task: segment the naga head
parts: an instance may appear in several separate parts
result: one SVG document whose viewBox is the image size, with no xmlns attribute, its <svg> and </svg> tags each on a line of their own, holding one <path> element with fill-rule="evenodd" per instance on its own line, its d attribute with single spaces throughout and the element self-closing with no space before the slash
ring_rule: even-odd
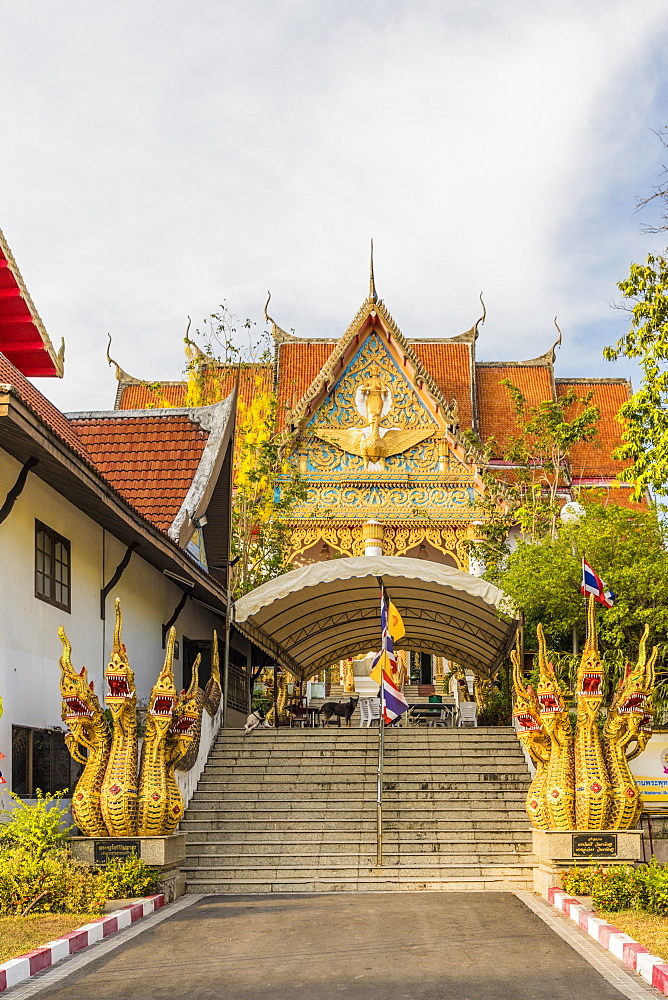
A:
<svg viewBox="0 0 668 1000">
<path fill-rule="evenodd" d="M 78 673 L 73 666 L 71 660 L 71 645 L 63 628 L 59 626 L 58 633 L 63 645 L 63 652 L 59 662 L 61 673 L 60 687 L 62 699 L 61 718 L 71 731 L 89 730 L 92 725 L 101 722 L 104 717 L 103 710 L 95 693 L 93 682 L 88 682 L 87 671 L 85 667 Z"/>
<path fill-rule="evenodd" d="M 114 719 L 118 719 L 128 711 L 132 712 L 136 711 L 136 695 L 134 683 L 134 675 L 129 663 L 125 646 L 122 642 L 122 618 L 120 602 L 117 598 L 115 606 L 115 623 L 114 638 L 111 657 L 105 672 L 108 690 L 106 696 L 106 703 Z"/>
<path fill-rule="evenodd" d="M 539 706 L 540 719 L 549 735 L 553 735 L 555 731 L 565 720 L 567 713 L 562 691 L 556 676 L 553 666 L 548 657 L 547 646 L 542 625 L 540 623 L 537 627 L 539 667 L 539 680 L 537 686 L 537 699 Z"/>
<path fill-rule="evenodd" d="M 197 697 L 199 686 L 198 676 L 201 657 L 199 653 L 194 662 L 192 670 L 192 679 L 188 690 L 182 690 L 173 713 L 169 733 L 169 739 L 176 752 L 176 762 L 183 757 L 189 748 L 195 735 L 201 709 Z"/>
<path fill-rule="evenodd" d="M 167 639 L 165 659 L 162 669 L 156 682 L 152 689 L 147 710 L 147 726 L 151 726 L 161 735 L 166 736 L 172 723 L 173 712 L 177 702 L 177 693 L 174 681 L 173 666 L 174 651 L 176 636 L 176 630 L 173 626 L 169 631 Z"/>
<path fill-rule="evenodd" d="M 526 734 L 539 732 L 542 728 L 542 722 L 540 716 L 540 707 L 535 693 L 530 685 L 525 685 L 522 674 L 520 653 L 517 648 L 510 653 L 513 669 L 513 675 L 515 699 L 513 714 L 519 726 L 518 733 L 520 738 Z"/>
<path fill-rule="evenodd" d="M 587 635 L 579 668 L 577 673 L 576 690 L 578 709 L 584 709 L 588 718 L 593 721 L 597 715 L 603 699 L 603 665 L 600 658 L 596 628 L 594 598 L 590 595 L 587 611 Z"/>
<path fill-rule="evenodd" d="M 648 659 L 647 652 L 647 641 L 650 628 L 647 624 L 640 641 L 638 658 L 635 666 L 627 665 L 610 708 L 606 725 L 606 732 L 625 732 L 627 741 L 634 739 L 646 745 L 652 730 L 653 711 L 649 704 L 654 685 L 655 667 L 658 651 L 655 646 Z"/>
</svg>

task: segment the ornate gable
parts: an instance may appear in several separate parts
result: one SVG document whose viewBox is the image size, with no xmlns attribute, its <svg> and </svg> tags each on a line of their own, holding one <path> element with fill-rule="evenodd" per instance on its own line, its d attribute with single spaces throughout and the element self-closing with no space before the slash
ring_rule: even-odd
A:
<svg viewBox="0 0 668 1000">
<path fill-rule="evenodd" d="M 308 484 L 307 499 L 294 514 L 295 553 L 309 549 L 319 539 L 347 554 L 360 554 L 363 549 L 362 524 L 370 518 L 379 520 L 386 528 L 386 550 L 399 554 L 428 541 L 443 554 L 456 553 L 457 565 L 465 564 L 464 550 L 460 551 L 467 525 L 476 518 L 476 499 L 483 487 L 474 456 L 459 432 L 457 401 L 447 401 L 382 303 L 370 295 L 291 415 L 292 454 Z"/>
</svg>

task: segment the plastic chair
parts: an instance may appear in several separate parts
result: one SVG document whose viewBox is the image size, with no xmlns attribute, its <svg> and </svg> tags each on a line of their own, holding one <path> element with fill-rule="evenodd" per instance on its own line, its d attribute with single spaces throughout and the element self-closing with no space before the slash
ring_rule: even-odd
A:
<svg viewBox="0 0 668 1000">
<path fill-rule="evenodd" d="M 457 726 L 462 727 L 466 725 L 471 725 L 477 728 L 477 713 L 478 707 L 476 702 L 472 701 L 463 701 L 459 703 L 457 721 Z"/>
</svg>

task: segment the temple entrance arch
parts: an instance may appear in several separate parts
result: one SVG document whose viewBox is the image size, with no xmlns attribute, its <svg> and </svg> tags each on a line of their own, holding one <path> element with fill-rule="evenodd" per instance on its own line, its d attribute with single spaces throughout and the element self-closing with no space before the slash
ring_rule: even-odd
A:
<svg viewBox="0 0 668 1000">
<path fill-rule="evenodd" d="M 298 680 L 305 681 L 338 660 L 364 653 L 380 645 L 379 602 L 379 579 L 383 583 L 404 620 L 407 636 L 396 646 L 449 658 L 481 677 L 491 679 L 511 646 L 518 623 L 504 593 L 488 582 L 453 568 L 426 560 L 392 556 L 365 556 L 322 561 L 289 572 L 243 596 L 236 602 L 234 619 L 237 627 L 273 657 Z"/>
</svg>

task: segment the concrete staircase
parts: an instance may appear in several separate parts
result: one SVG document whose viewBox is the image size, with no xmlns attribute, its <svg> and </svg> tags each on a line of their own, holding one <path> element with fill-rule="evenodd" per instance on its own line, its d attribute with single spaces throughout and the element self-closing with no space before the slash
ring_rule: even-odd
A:
<svg viewBox="0 0 668 1000">
<path fill-rule="evenodd" d="M 212 893 L 323 892 L 327 891 L 512 889 L 531 888 L 531 832 L 523 804 L 530 776 L 512 728 L 460 729 L 390 727 L 386 732 L 383 866 L 376 869 L 376 804 L 377 730 L 329 729 L 260 730 L 248 738 L 231 729 L 220 734 L 180 828 L 188 834 L 187 891 Z"/>
</svg>

